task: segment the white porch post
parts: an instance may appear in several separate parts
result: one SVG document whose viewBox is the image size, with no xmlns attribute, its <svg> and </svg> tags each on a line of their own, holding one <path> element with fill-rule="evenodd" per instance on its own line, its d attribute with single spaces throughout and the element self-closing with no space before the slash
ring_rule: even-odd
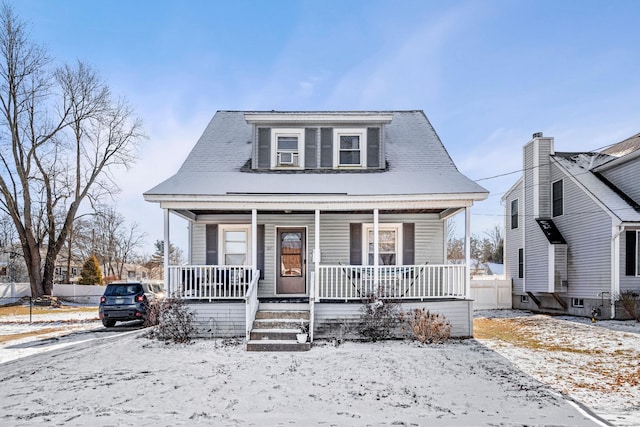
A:
<svg viewBox="0 0 640 427">
<path fill-rule="evenodd" d="M 319 277 L 319 270 L 321 254 L 320 251 L 320 210 L 316 208 L 315 213 L 315 233 L 314 254 L 313 258 L 314 264 L 314 273 L 315 271 L 314 277 L 316 281 L 315 286 L 316 288 L 318 284 L 317 281 Z M 314 297 L 314 295 L 310 295 L 310 297 Z"/>
<path fill-rule="evenodd" d="M 170 249 L 169 251 L 170 243 L 170 224 L 169 209 L 164 209 L 164 257 L 163 274 L 165 285 L 165 291 L 167 295 L 171 296 L 171 286 L 172 286 L 169 275 L 169 259 Z"/>
<path fill-rule="evenodd" d="M 379 277 L 379 270 L 378 272 L 379 261 L 379 209 L 375 208 L 373 212 L 374 216 L 374 228 L 373 232 L 374 236 L 374 272 L 374 286 L 378 287 Z M 368 248 L 364 251 L 363 256 L 368 256 Z M 366 242 L 367 240 L 366 235 L 364 240 Z"/>
<path fill-rule="evenodd" d="M 470 240 L 470 207 L 466 207 L 465 210 L 465 298 L 471 298 L 470 269 L 470 259 L 471 255 Z"/>
<path fill-rule="evenodd" d="M 251 232 L 251 257 L 252 261 L 251 265 L 254 272 L 257 268 L 257 209 L 252 209 Z"/>
<path fill-rule="evenodd" d="M 610 318 L 614 319 L 616 315 L 615 296 L 619 295 L 620 289 L 620 235 L 625 229 L 620 225 L 614 225 L 612 228 L 612 246 L 611 279 L 610 304 Z"/>
</svg>

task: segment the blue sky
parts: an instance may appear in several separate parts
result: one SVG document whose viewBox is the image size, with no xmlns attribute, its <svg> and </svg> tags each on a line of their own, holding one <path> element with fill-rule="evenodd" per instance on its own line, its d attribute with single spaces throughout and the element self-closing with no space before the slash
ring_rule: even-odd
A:
<svg viewBox="0 0 640 427">
<path fill-rule="evenodd" d="M 117 207 L 129 220 L 139 223 L 148 235 L 148 254 L 154 241 L 162 238 L 162 213 L 157 205 L 144 202 L 141 194 L 175 172 L 217 110 L 408 110 L 423 109 L 461 172 L 475 180 L 521 169 L 522 147 L 536 131 L 554 137 L 557 151 L 590 151 L 619 141 L 640 131 L 640 1 L 414 1 L 402 0 L 284 1 L 280 0 L 246 1 L 17 0 L 10 2 L 20 17 L 30 25 L 32 40 L 44 44 L 55 59 L 62 63 L 83 59 L 96 67 L 115 93 L 126 96 L 143 120 L 148 138 L 143 144 L 138 162 L 129 172 L 122 172 Z M 519 177 L 515 174 L 479 182 L 492 193 L 487 200 L 473 206 L 472 231 L 480 235 L 502 220 L 501 196 Z M 183 242 L 184 224 L 172 219 L 172 240 Z"/>
</svg>

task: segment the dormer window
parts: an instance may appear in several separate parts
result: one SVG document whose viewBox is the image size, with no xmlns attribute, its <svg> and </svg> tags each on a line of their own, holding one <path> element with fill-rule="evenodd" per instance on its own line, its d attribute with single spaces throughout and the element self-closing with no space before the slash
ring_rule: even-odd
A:
<svg viewBox="0 0 640 427">
<path fill-rule="evenodd" d="M 271 130 L 272 152 L 272 168 L 285 168 L 302 169 L 304 166 L 304 129 L 281 129 L 275 128 Z"/>
<path fill-rule="evenodd" d="M 334 128 L 334 167 L 342 168 L 343 167 L 352 167 L 359 168 L 366 167 L 366 129 L 354 129 Z"/>
</svg>

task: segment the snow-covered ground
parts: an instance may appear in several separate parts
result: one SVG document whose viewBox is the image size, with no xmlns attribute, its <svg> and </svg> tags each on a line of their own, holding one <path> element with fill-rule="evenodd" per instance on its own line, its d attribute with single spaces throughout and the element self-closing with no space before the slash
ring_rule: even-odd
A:
<svg viewBox="0 0 640 427">
<path fill-rule="evenodd" d="M 589 324 L 575 318 L 553 318 L 510 311 L 480 312 L 478 316 L 523 322 L 528 331 L 556 346 L 556 350 L 544 352 L 494 340 L 464 340 L 429 346 L 403 341 L 376 343 L 349 342 L 336 346 L 329 342 L 317 342 L 309 353 L 247 353 L 241 343 L 224 340 L 199 340 L 190 345 L 167 345 L 145 338 L 146 330 L 132 331 L 117 337 L 92 330 L 71 334 L 79 344 L 38 354 L 0 364 L 0 424 L 9 426 L 50 424 L 61 425 L 342 425 L 533 426 L 587 426 L 600 424 L 558 392 L 566 392 L 574 399 L 593 407 L 598 414 L 617 425 L 639 425 L 637 390 L 624 384 L 618 388 L 608 385 L 608 391 L 594 391 L 591 397 L 573 389 L 590 378 L 594 385 L 603 381 L 588 370 L 581 379 L 577 365 L 595 371 L 615 368 L 607 358 L 605 367 L 595 363 L 599 358 L 581 360 L 588 352 L 568 351 L 566 356 L 559 350 L 569 342 L 593 346 L 593 357 L 619 353 L 634 358 L 637 370 L 640 330 L 631 322 Z M 0 353 L 15 342 L 1 344 Z"/>
<path fill-rule="evenodd" d="M 599 415 L 615 425 L 628 426 L 640 426 L 640 323 L 629 321 L 599 320 L 594 325 L 589 318 L 565 316 L 534 315 L 527 312 L 510 310 L 476 312 L 476 321 L 483 317 L 503 322 L 504 329 L 513 329 L 513 340 L 479 339 L 482 344 L 506 357 L 520 370 L 560 392 L 590 407 Z"/>
</svg>

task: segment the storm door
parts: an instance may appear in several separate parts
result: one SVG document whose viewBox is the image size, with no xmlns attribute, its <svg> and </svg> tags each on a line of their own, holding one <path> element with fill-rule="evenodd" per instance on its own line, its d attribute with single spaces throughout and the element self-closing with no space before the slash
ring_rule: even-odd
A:
<svg viewBox="0 0 640 427">
<path fill-rule="evenodd" d="M 278 295 L 287 294 L 306 294 L 306 289 L 305 277 L 306 275 L 306 263 L 305 228 L 277 228 L 277 245 L 276 292 Z"/>
</svg>

